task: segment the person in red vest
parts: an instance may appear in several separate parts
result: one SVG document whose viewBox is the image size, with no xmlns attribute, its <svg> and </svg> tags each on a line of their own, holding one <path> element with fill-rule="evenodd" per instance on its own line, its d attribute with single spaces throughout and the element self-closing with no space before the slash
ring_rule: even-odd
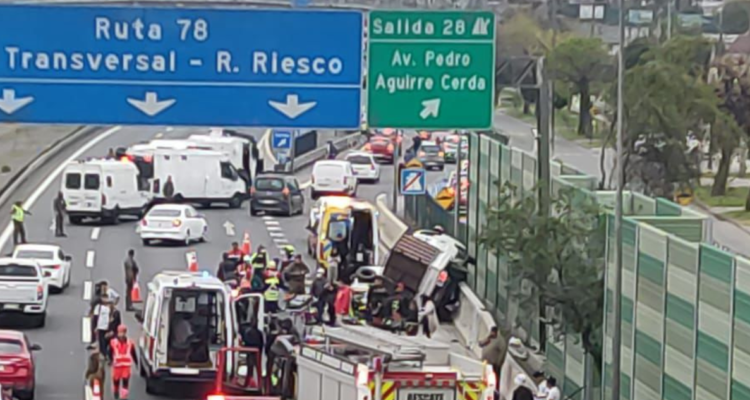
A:
<svg viewBox="0 0 750 400">
<path fill-rule="evenodd" d="M 127 327 L 124 325 L 120 325 L 117 330 L 117 336 L 111 340 L 109 349 L 111 354 L 112 366 L 113 391 L 115 399 L 128 399 L 129 381 L 131 374 L 131 368 L 134 363 L 137 363 L 137 356 L 134 343 L 127 337 Z"/>
</svg>

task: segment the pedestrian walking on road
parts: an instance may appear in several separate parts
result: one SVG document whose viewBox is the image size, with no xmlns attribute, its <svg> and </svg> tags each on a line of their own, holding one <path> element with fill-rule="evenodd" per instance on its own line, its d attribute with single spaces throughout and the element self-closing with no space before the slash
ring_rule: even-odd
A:
<svg viewBox="0 0 750 400">
<path fill-rule="evenodd" d="M 139 268 L 135 259 L 135 250 L 133 249 L 128 250 L 127 257 L 124 262 L 124 266 L 126 289 L 126 311 L 134 311 L 132 295 L 132 291 L 139 274 Z"/>
<path fill-rule="evenodd" d="M 11 212 L 13 224 L 13 239 L 14 245 L 27 243 L 24 223 L 25 215 L 32 215 L 31 213 L 23 208 L 23 204 L 21 201 L 17 201 L 13 204 Z"/>
<path fill-rule="evenodd" d="M 64 231 L 64 216 L 66 212 L 66 203 L 62 192 L 60 191 L 57 196 L 53 201 L 53 209 L 55 216 L 55 237 L 65 237 L 67 236 Z"/>
</svg>

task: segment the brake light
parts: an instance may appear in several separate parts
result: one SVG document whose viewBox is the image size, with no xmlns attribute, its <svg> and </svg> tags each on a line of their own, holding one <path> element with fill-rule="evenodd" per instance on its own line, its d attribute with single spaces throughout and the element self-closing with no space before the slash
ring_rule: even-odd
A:
<svg viewBox="0 0 750 400">
<path fill-rule="evenodd" d="M 421 157 L 423 157 L 427 154 L 425 152 L 421 151 L 417 154 Z"/>
<path fill-rule="evenodd" d="M 106 195 L 102 194 L 101 197 L 101 201 L 102 205 L 106 205 L 107 201 L 107 199 Z"/>
<path fill-rule="evenodd" d="M 285 198 L 289 196 L 290 192 L 288 188 L 285 187 L 282 191 L 282 193 Z"/>
<path fill-rule="evenodd" d="M 181 226 L 182 222 L 180 219 L 174 219 L 172 223 L 173 227 L 177 227 Z"/>
<path fill-rule="evenodd" d="M 47 268 L 50 268 L 56 270 L 60 269 L 61 267 L 61 265 L 52 265 Z"/>
<path fill-rule="evenodd" d="M 146 219 L 145 218 L 141 220 L 141 225 L 143 226 L 147 226 L 148 224 Z"/>
<path fill-rule="evenodd" d="M 374 171 L 376 168 L 377 167 L 373 164 L 371 164 L 370 167 L 370 169 Z"/>
<path fill-rule="evenodd" d="M 207 398 L 207 400 L 225 400 L 225 396 L 220 394 L 216 394 L 214 395 L 209 395 Z"/>
<path fill-rule="evenodd" d="M 37 286 L 37 300 L 42 300 L 44 296 L 44 286 L 40 284 L 40 285 Z"/>
</svg>

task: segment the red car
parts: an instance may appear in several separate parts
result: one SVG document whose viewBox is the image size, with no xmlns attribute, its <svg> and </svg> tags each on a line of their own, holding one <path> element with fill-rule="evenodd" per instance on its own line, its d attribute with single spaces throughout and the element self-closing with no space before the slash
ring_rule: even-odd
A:
<svg viewBox="0 0 750 400">
<path fill-rule="evenodd" d="M 41 350 L 40 346 L 36 344 L 31 344 L 25 334 L 21 332 L 9 330 L 0 330 L 0 385 L 4 386 L 11 386 L 13 389 L 13 396 L 21 400 L 33 400 L 35 392 L 35 364 L 32 352 Z"/>
<path fill-rule="evenodd" d="M 374 136 L 364 145 L 364 151 L 371 153 L 378 162 L 383 163 L 392 164 L 394 161 L 394 155 L 395 147 L 391 140 L 388 138 L 380 136 Z"/>
</svg>

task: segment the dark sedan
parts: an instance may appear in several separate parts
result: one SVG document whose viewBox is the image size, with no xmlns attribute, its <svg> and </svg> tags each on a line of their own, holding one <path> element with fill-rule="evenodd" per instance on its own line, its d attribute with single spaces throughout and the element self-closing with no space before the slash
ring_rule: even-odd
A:
<svg viewBox="0 0 750 400">
<path fill-rule="evenodd" d="M 304 198 L 298 182 L 295 177 L 282 174 L 262 174 L 256 178 L 251 192 L 250 211 L 251 215 L 256 215 L 260 212 L 267 212 L 280 213 L 286 215 L 302 214 L 304 210 Z"/>
</svg>

